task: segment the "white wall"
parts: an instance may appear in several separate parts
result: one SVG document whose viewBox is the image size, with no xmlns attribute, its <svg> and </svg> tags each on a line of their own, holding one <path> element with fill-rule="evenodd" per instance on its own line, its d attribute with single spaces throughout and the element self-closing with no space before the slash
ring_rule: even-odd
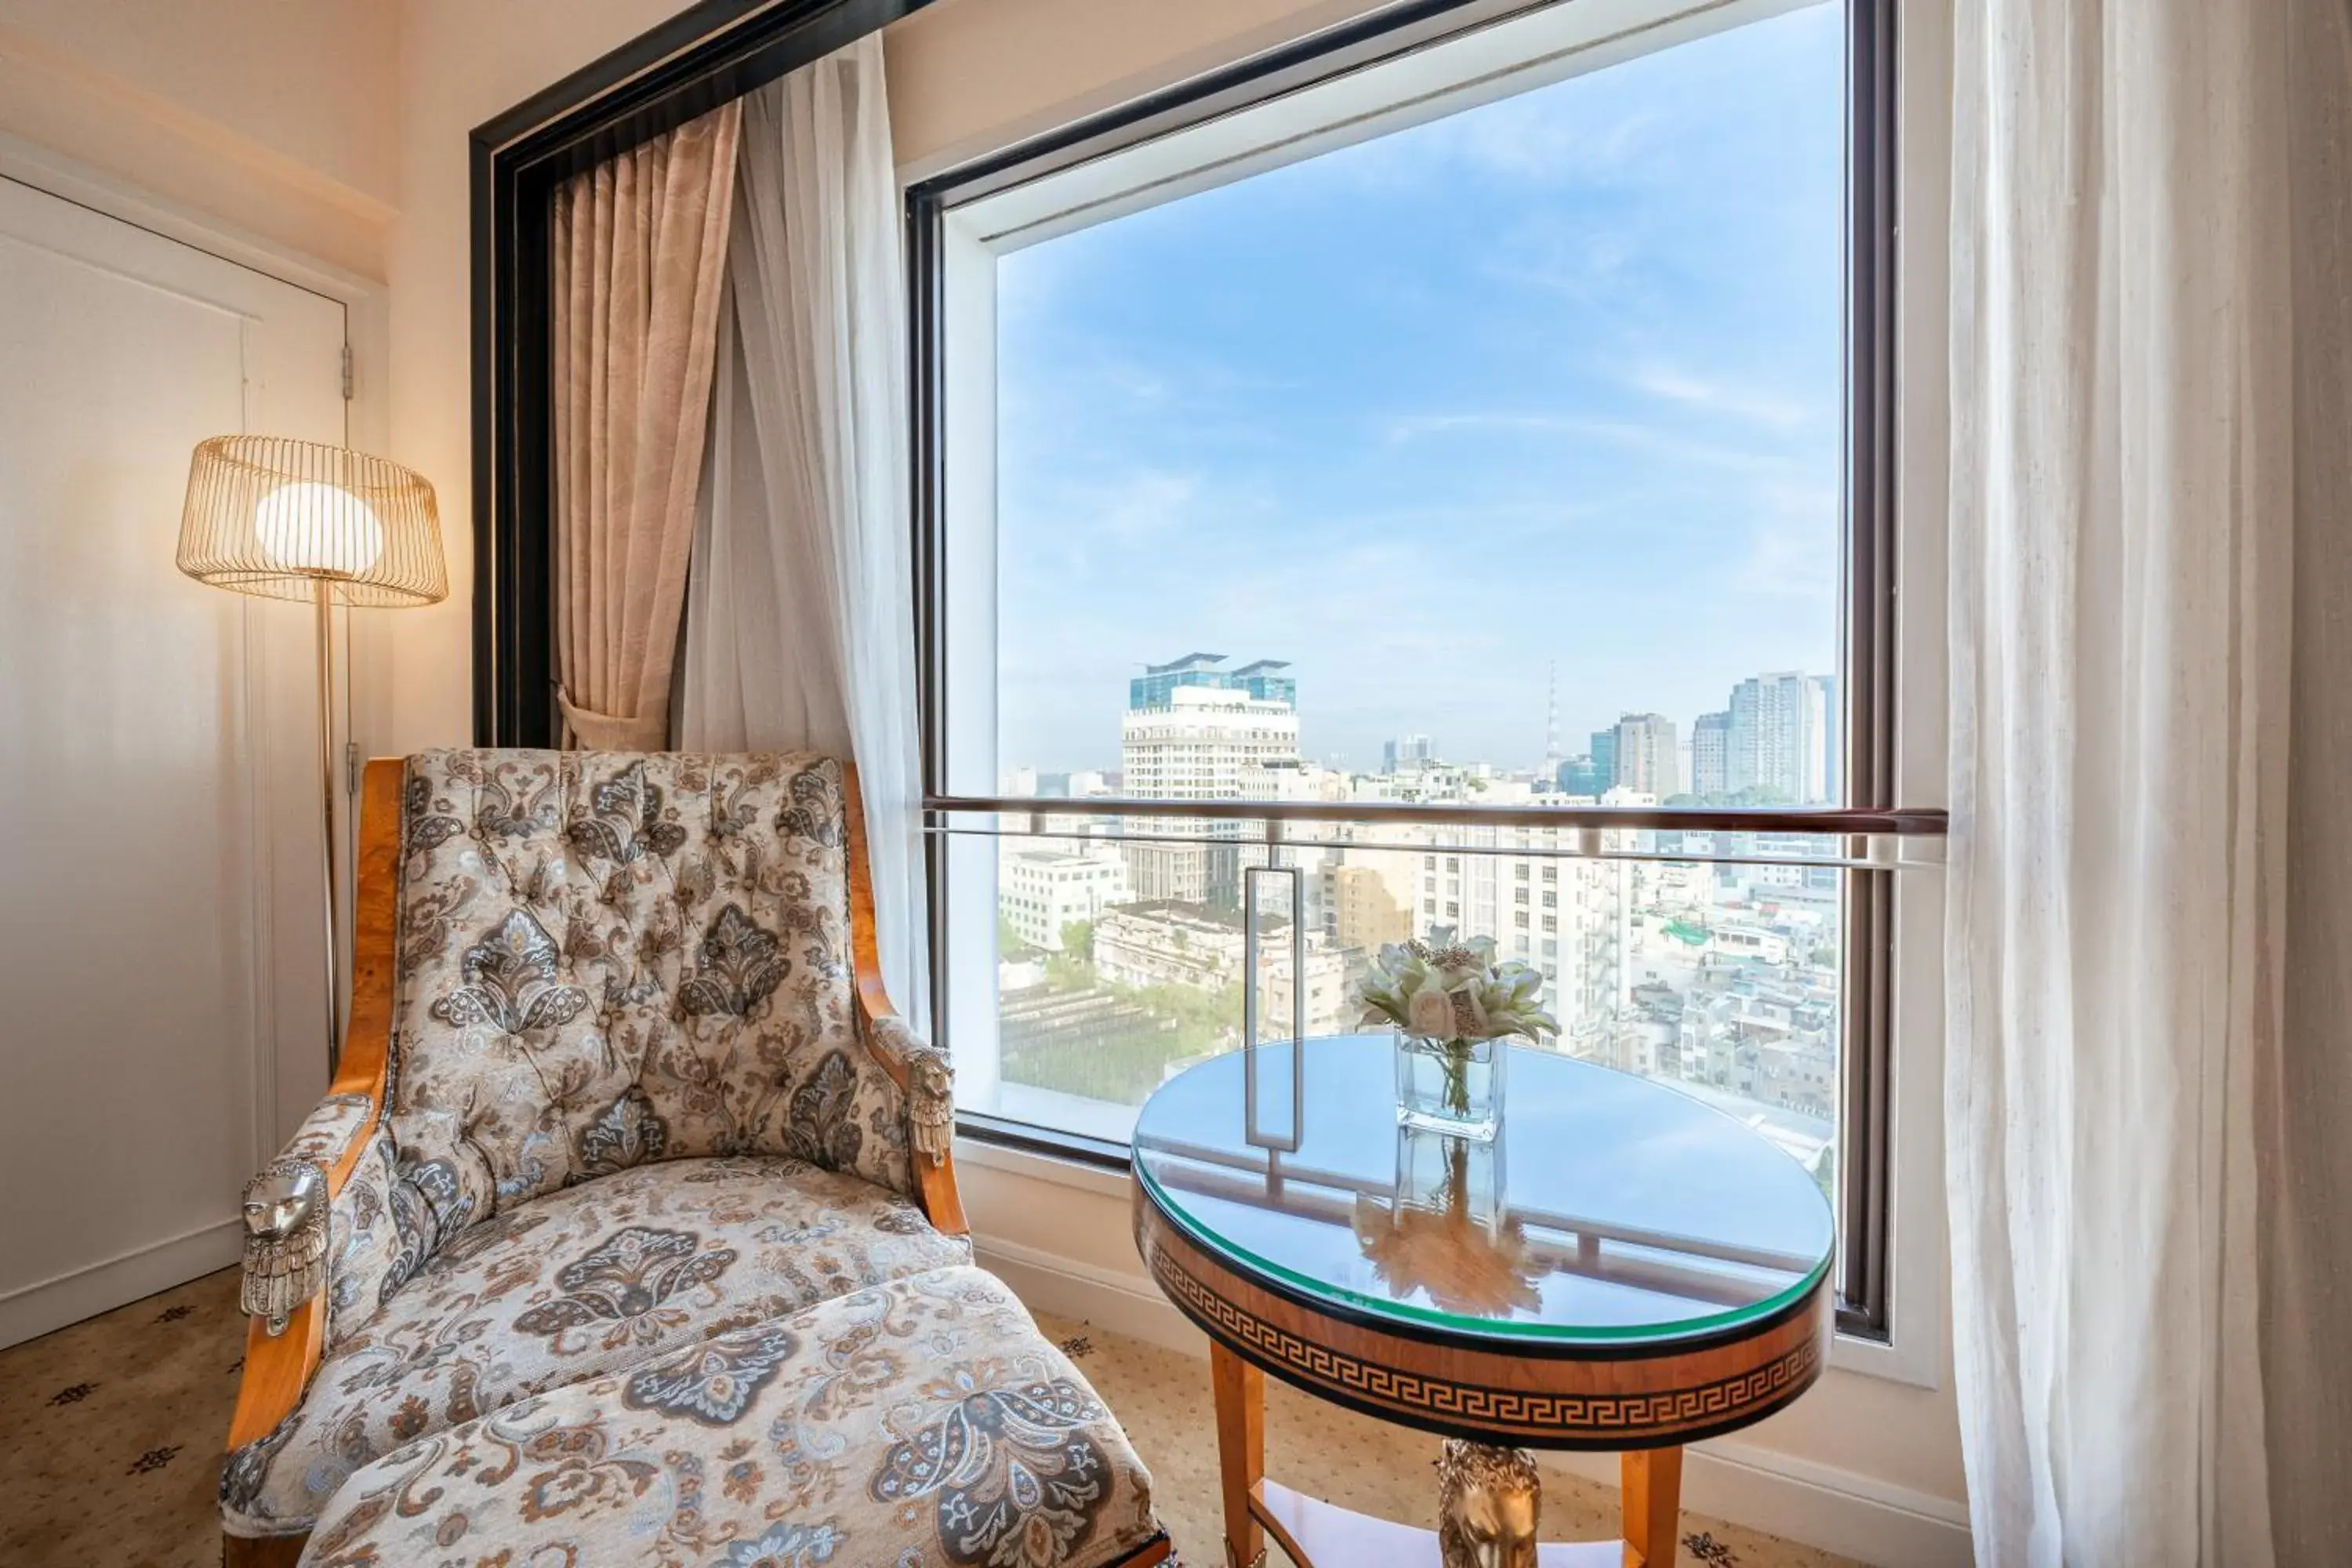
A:
<svg viewBox="0 0 2352 1568">
<path fill-rule="evenodd" d="M 18 827 L 0 847 L 0 880 L 14 895 L 0 911 L 0 1063 L 15 1113 L 0 1157 L 0 1345 L 53 1329 L 234 1260 L 240 1185 L 326 1088 L 327 1042 L 311 621 L 307 606 L 236 596 L 191 582 L 173 569 L 173 549 L 193 445 L 222 432 L 266 430 L 323 442 L 344 439 L 343 305 L 6 178 L 0 182 L 0 813 Z"/>
<path fill-rule="evenodd" d="M 0 0 L 0 129 L 358 276 L 379 280 L 398 184 L 395 81 L 387 65 L 398 55 L 398 7 L 374 0 Z"/>
</svg>

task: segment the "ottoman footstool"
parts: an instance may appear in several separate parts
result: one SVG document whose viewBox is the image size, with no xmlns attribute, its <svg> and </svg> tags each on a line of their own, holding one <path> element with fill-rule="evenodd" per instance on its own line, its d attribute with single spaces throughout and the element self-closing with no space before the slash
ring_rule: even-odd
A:
<svg viewBox="0 0 2352 1568">
<path fill-rule="evenodd" d="M 964 1265 L 921 1273 L 652 1358 L 625 1371 L 531 1398 L 393 1451 L 353 1473 L 326 1506 L 300 1561 L 312 1568 L 626 1568 L 710 1563 L 737 1568 L 1096 1567 L 1162 1562 L 1169 1547 L 1151 1509 L 1150 1478 L 1112 1415 L 999 1279 Z"/>
</svg>

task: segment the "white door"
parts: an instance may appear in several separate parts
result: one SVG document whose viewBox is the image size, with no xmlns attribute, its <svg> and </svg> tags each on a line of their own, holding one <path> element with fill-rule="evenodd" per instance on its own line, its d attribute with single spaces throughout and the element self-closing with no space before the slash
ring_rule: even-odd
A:
<svg viewBox="0 0 2352 1568">
<path fill-rule="evenodd" d="M 312 623 L 306 606 L 232 595 L 182 576 L 173 560 L 191 447 L 205 436 L 251 431 L 342 443 L 342 304 L 0 177 L 0 1345 L 9 1344 L 235 1260 L 240 1185 L 325 1086 L 325 997 Z"/>
</svg>

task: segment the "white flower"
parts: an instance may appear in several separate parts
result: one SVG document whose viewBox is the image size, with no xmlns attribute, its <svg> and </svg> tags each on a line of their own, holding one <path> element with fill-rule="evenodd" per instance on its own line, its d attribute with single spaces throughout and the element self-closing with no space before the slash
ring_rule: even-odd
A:
<svg viewBox="0 0 2352 1568">
<path fill-rule="evenodd" d="M 1405 1025 L 1411 1033 L 1433 1038 L 1453 1038 L 1456 1034 L 1452 996 L 1440 986 L 1432 984 L 1414 993 L 1407 1004 Z"/>
<path fill-rule="evenodd" d="M 1358 989 L 1365 1025 L 1391 1024 L 1412 1034 L 1445 1040 L 1557 1034 L 1558 1025 L 1535 1005 L 1544 983 L 1540 972 L 1522 962 L 1496 963 L 1494 940 L 1483 936 L 1457 942 L 1451 931 L 1433 931 L 1429 941 L 1386 945 Z M 1442 965 L 1435 961 L 1442 953 L 1449 962 Z"/>
<path fill-rule="evenodd" d="M 1482 985 L 1474 978 L 1458 986 L 1453 994 L 1454 1009 L 1457 1022 L 1456 1034 L 1466 1038 L 1492 1038 L 1488 1011 L 1481 994 Z"/>
</svg>

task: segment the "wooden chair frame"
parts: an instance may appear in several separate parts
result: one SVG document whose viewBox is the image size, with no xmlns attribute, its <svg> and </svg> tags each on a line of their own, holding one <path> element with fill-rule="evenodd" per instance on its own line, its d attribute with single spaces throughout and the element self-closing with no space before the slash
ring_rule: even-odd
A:
<svg viewBox="0 0 2352 1568">
<path fill-rule="evenodd" d="M 357 857 L 352 999 L 341 1065 L 328 1093 L 368 1097 L 368 1117 L 327 1174 L 330 1201 L 341 1191 L 383 1115 L 394 987 L 404 758 L 371 760 L 363 779 Z M 259 1315 L 248 1320 L 245 1363 L 227 1444 L 231 1452 L 268 1434 L 297 1407 L 322 1360 L 327 1317 L 324 1289 L 297 1307 L 275 1336 Z M 846 816 L 851 949 L 861 1040 L 903 1092 L 908 1088 L 907 1063 L 877 1045 L 876 1021 L 897 1016 L 880 973 L 866 833 L 855 766 L 842 763 L 842 788 Z M 969 1234 L 950 1152 L 930 1161 L 909 1148 L 916 1197 L 933 1226 L 949 1235 Z M 308 1534 L 251 1539 L 224 1532 L 224 1568 L 294 1568 Z M 1134 1563 L 1160 1561 L 1147 1552 Z"/>
</svg>

